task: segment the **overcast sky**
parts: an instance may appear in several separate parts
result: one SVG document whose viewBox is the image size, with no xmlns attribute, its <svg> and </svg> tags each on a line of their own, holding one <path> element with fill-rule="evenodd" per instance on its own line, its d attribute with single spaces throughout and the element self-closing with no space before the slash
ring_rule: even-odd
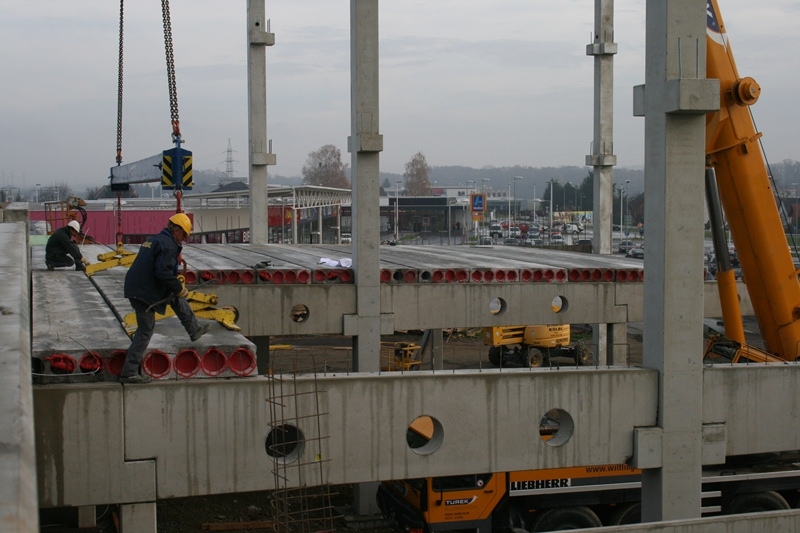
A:
<svg viewBox="0 0 800 533">
<path fill-rule="evenodd" d="M 417 150 L 423 152 L 431 166 L 583 166 L 592 138 L 593 96 L 593 59 L 584 53 L 594 27 L 594 0 L 381 0 L 380 5 L 380 130 L 384 137 L 381 170 L 400 173 Z M 32 187 L 37 183 L 105 184 L 116 154 L 119 1 L 113 0 L 0 0 L 0 186 Z M 349 132 L 349 2 L 344 0 L 266 0 L 266 14 L 277 43 L 267 50 L 268 134 L 279 164 L 269 169 L 270 175 L 298 176 L 309 153 L 326 144 L 335 144 L 349 163 L 346 142 Z M 247 174 L 246 0 L 171 0 L 171 16 L 181 128 L 186 148 L 193 151 L 195 169 L 225 169 L 228 140 L 233 148 L 235 176 Z M 762 97 L 753 110 L 769 160 L 799 159 L 800 81 L 797 32 L 800 27 L 800 4 L 795 0 L 719 0 L 741 76 L 752 76 L 762 85 Z M 126 1 L 123 133 L 123 162 L 135 162 L 172 147 L 160 1 Z M 632 117 L 632 85 L 644 83 L 644 0 L 616 0 L 615 29 L 615 151 L 620 166 L 642 166 L 644 119 Z"/>
</svg>

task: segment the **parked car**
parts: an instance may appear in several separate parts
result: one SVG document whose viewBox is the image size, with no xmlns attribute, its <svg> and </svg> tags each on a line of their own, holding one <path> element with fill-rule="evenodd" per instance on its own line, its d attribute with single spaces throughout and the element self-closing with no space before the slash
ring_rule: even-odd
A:
<svg viewBox="0 0 800 533">
<path fill-rule="evenodd" d="M 352 242 L 352 238 L 351 233 L 341 233 L 340 242 L 342 244 L 351 244 Z"/>
<path fill-rule="evenodd" d="M 514 246 L 519 244 L 519 240 L 513 237 L 509 237 L 505 239 L 504 238 L 503 244 L 506 245 L 510 245 Z"/>
<path fill-rule="evenodd" d="M 489 233 L 491 237 L 496 237 L 498 238 L 503 236 L 503 229 L 501 225 L 499 224 L 492 224 L 489 229 Z"/>
<path fill-rule="evenodd" d="M 644 249 L 640 245 L 629 250 L 626 254 L 627 257 L 642 259 L 644 258 Z"/>
<path fill-rule="evenodd" d="M 563 231 L 566 233 L 571 233 L 574 235 L 576 235 L 584 230 L 583 225 L 578 223 L 568 223 L 563 225 Z"/>
<path fill-rule="evenodd" d="M 521 231 L 519 227 L 513 226 L 509 228 L 509 236 L 512 237 L 518 237 L 521 235 Z"/>
<path fill-rule="evenodd" d="M 629 240 L 624 240 L 619 243 L 618 252 L 620 253 L 627 254 L 627 252 L 633 248 L 637 247 L 636 246 L 634 242 Z"/>
<path fill-rule="evenodd" d="M 494 243 L 491 237 L 487 236 L 480 236 L 478 240 L 478 244 L 481 245 L 493 245 Z"/>
<path fill-rule="evenodd" d="M 531 233 L 529 232 L 523 242 L 525 246 L 539 246 L 543 245 L 543 241 L 537 236 L 538 234 Z"/>
<path fill-rule="evenodd" d="M 567 243 L 566 242 L 561 234 L 552 234 L 550 238 L 550 244 L 553 245 L 564 245 Z"/>
</svg>

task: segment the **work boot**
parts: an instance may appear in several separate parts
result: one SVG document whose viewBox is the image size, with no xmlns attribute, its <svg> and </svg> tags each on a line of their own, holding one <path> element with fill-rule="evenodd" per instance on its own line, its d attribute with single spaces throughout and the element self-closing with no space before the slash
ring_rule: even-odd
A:
<svg viewBox="0 0 800 533">
<path fill-rule="evenodd" d="M 54 267 L 51 263 L 47 262 L 46 263 L 47 271 L 54 271 Z"/>
<path fill-rule="evenodd" d="M 194 331 L 190 333 L 190 338 L 192 342 L 196 341 L 202 337 L 206 333 L 210 330 L 210 324 L 208 323 L 198 325 L 198 326 Z"/>
<path fill-rule="evenodd" d="M 150 382 L 153 380 L 150 376 L 142 374 L 135 374 L 132 376 L 119 376 L 119 382 L 123 384 L 145 384 Z"/>
</svg>

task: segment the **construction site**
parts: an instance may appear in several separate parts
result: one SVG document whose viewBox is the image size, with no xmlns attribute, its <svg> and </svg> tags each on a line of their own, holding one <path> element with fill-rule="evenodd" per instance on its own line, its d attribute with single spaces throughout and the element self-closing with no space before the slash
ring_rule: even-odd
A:
<svg viewBox="0 0 800 533">
<path fill-rule="evenodd" d="M 375 518 L 368 526 L 418 533 L 441 531 L 548 531 L 570 529 L 659 532 L 780 532 L 800 530 L 800 393 L 796 385 L 800 372 L 800 283 L 750 109 L 761 94 L 756 80 L 738 74 L 716 0 L 655 0 L 648 2 L 646 84 L 634 88 L 634 113 L 646 122 L 647 255 L 643 261 L 611 254 L 611 213 L 613 154 L 611 138 L 613 59 L 613 0 L 595 0 L 596 32 L 585 52 L 595 61 L 595 137 L 585 163 L 593 169 L 595 198 L 593 254 L 514 246 L 381 246 L 378 209 L 380 157 L 384 141 L 378 126 L 378 0 L 351 0 L 352 168 L 352 244 L 270 244 L 267 167 L 276 161 L 266 134 L 266 49 L 276 43 L 265 22 L 264 0 L 250 0 L 247 6 L 250 134 L 249 223 L 246 243 L 186 243 L 180 252 L 181 287 L 169 298 L 184 298 L 209 331 L 200 338 L 168 312 L 159 318 L 140 368 L 149 383 L 120 380 L 123 360 L 138 327 L 123 289 L 128 269 L 150 244 L 82 243 L 86 267 L 48 269 L 43 245 L 30 245 L 30 206 L 18 202 L 4 206 L 0 227 L 2 304 L 0 494 L 0 521 L 7 532 L 38 532 L 40 511 L 69 510 L 79 528 L 90 530 L 110 511 L 119 532 L 161 532 L 157 509 L 179 499 L 268 492 L 268 514 L 256 505 L 248 522 L 217 515 L 207 530 L 335 531 L 345 518 L 332 502 L 337 487 L 348 487 L 353 520 Z M 152 215 L 159 227 L 180 213 L 186 238 L 212 207 L 189 207 L 181 186 L 191 184 L 191 155 L 181 147 L 180 127 L 173 116 L 173 148 L 137 167 L 158 170 L 158 176 L 140 174 L 135 163 L 111 168 L 112 188 L 157 179 L 176 192 L 174 208 Z M 444 347 L 451 330 L 480 328 L 485 356 L 474 363 Z M 552 348 L 536 343 L 543 331 L 555 338 L 576 325 L 591 325 L 580 345 Z M 704 212 L 708 213 L 719 268 L 716 281 L 704 281 Z M 341 338 L 340 350 L 321 348 L 300 354 L 289 341 L 317 336 Z M 724 234 L 727 223 L 746 283 L 733 275 Z M 632 355 L 628 324 L 642 328 L 641 358 Z M 743 316 L 753 317 L 763 344 L 750 344 Z M 407 331 L 425 332 L 418 341 L 396 337 Z M 718 317 L 719 331 L 703 323 Z"/>
</svg>

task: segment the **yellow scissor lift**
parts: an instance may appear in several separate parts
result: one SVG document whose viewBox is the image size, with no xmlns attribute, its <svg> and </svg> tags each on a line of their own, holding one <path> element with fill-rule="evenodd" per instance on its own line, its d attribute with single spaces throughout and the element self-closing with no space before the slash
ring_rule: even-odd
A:
<svg viewBox="0 0 800 533">
<path fill-rule="evenodd" d="M 422 350 L 420 345 L 412 342 L 380 342 L 381 366 L 381 371 L 401 371 L 414 370 L 418 369 L 422 362 Z"/>
</svg>

